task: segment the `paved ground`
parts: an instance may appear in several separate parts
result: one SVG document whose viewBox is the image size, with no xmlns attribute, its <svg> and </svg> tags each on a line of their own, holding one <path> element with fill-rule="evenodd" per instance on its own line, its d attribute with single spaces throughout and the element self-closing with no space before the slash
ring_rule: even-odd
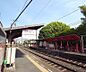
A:
<svg viewBox="0 0 86 72">
<path fill-rule="evenodd" d="M 54 65 L 53 67 L 50 62 L 50 65 L 49 63 L 45 63 L 47 62 L 45 61 L 41 58 L 35 55 L 31 54 L 28 50 L 29 49 L 24 48 L 23 49 L 19 49 L 17 50 L 16 63 L 16 72 L 61 72 L 61 70 L 59 70 L 59 69 L 54 67 Z M 23 55 L 23 53 L 24 53 L 24 54 Z M 21 62 L 22 62 L 22 63 L 21 64 Z"/>
<path fill-rule="evenodd" d="M 8 68 L 4 69 L 4 72 L 60 72 L 62 71 L 57 68 L 56 69 L 54 65 L 53 67 L 51 63 L 48 63 L 43 59 L 29 52 L 28 49 L 24 48 L 20 49 L 21 48 L 17 48 L 16 53 L 15 67 L 15 71 L 13 67 L 12 68 Z"/>
<path fill-rule="evenodd" d="M 17 49 L 16 56 L 16 64 L 15 62 L 16 67 L 16 71 L 14 72 L 41 72 L 36 66 L 32 64 L 32 62 L 27 59 L 22 52 Z"/>
</svg>

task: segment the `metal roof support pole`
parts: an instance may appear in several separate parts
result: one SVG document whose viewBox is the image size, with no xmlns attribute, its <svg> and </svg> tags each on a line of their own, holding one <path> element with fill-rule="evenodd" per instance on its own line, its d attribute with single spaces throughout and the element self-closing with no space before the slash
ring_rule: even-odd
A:
<svg viewBox="0 0 86 72">
<path fill-rule="evenodd" d="M 78 42 L 76 42 L 76 52 L 79 52 L 78 46 Z"/>
<path fill-rule="evenodd" d="M 55 42 L 55 50 L 59 49 L 58 48 L 58 45 L 56 40 Z"/>
<path fill-rule="evenodd" d="M 85 35 L 81 35 L 81 41 L 82 53 L 84 53 L 84 43 L 83 36 Z"/>
<path fill-rule="evenodd" d="M 37 39 L 37 29 L 36 31 L 36 41 Z"/>
<path fill-rule="evenodd" d="M 68 52 L 70 50 L 71 52 L 71 50 L 69 46 L 69 41 L 67 41 L 66 47 Z"/>
<path fill-rule="evenodd" d="M 62 41 L 61 40 L 60 48 L 62 51 L 63 47 Z"/>
</svg>

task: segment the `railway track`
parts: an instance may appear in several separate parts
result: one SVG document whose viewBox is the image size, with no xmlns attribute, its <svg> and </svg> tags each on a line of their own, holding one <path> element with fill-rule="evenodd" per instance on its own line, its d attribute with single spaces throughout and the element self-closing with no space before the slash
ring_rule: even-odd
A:
<svg viewBox="0 0 86 72">
<path fill-rule="evenodd" d="M 33 54 L 37 56 L 43 58 L 41 59 L 45 60 L 46 63 L 50 64 L 55 67 L 60 69 L 64 71 L 61 72 L 86 72 L 86 64 L 81 63 L 76 61 L 69 60 L 64 58 L 62 58 L 55 56 L 49 55 L 42 52 L 41 53 L 37 51 L 38 52 L 25 48 L 23 49 L 27 51 L 28 51 Z"/>
<path fill-rule="evenodd" d="M 40 53 L 43 54 L 53 58 L 56 59 L 63 61 L 68 63 L 73 64 L 77 66 L 79 66 L 86 69 L 86 64 L 84 63 L 72 60 L 71 60 L 64 58 L 56 56 L 46 54 L 42 52 Z"/>
<path fill-rule="evenodd" d="M 49 67 L 50 66 L 52 68 L 55 69 L 55 72 L 74 72 L 69 70 L 69 69 L 67 69 L 57 64 L 56 64 L 53 62 L 47 59 L 44 58 L 30 51 L 29 51 L 31 54 L 35 55 L 35 57 L 40 58 L 42 62 L 41 62 L 44 68 L 45 66 L 48 66 Z M 52 71 L 53 70 L 47 69 L 49 72 L 54 72 L 54 71 Z M 27 49 L 24 49 L 25 51 L 28 51 Z M 46 65 L 44 66 L 44 65 Z M 39 63 L 39 62 L 38 63 Z M 57 70 L 57 71 L 56 71 Z"/>
</svg>

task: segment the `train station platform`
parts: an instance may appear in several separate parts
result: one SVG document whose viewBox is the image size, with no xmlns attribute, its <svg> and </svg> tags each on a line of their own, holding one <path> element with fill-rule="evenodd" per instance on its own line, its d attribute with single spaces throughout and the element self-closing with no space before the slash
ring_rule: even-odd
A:
<svg viewBox="0 0 86 72">
<path fill-rule="evenodd" d="M 43 59 L 31 53 L 25 48 L 21 47 L 22 48 L 17 48 L 16 51 L 15 66 L 15 69 L 12 68 L 11 70 L 11 68 L 4 71 L 5 72 L 62 72 L 57 68 L 55 68 L 56 64 L 55 66 L 53 65 L 52 67 L 52 63 L 47 61 L 46 63 L 46 60 Z"/>
<path fill-rule="evenodd" d="M 15 72 L 41 72 L 32 62 L 25 57 L 25 54 L 21 52 L 21 51 L 17 49 L 16 54 L 15 67 Z"/>
<path fill-rule="evenodd" d="M 37 65 L 32 64 L 34 63 L 30 61 L 33 59 L 29 60 L 26 56 L 26 54 L 25 54 L 18 49 L 16 49 L 16 54 L 15 58 L 16 56 L 15 61 L 15 67 L 11 66 L 13 67 L 5 67 L 3 72 L 42 72 L 39 68 L 41 67 L 37 68 Z M 36 64 L 35 61 L 33 62 Z"/>
</svg>

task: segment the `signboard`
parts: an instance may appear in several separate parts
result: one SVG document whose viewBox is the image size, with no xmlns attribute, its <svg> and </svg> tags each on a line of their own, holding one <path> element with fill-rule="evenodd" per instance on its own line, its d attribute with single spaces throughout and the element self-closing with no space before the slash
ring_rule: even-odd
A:
<svg viewBox="0 0 86 72">
<path fill-rule="evenodd" d="M 23 38 L 31 40 L 29 39 L 36 39 L 36 30 L 31 30 L 25 29 L 27 30 L 23 30 L 22 35 Z"/>
</svg>

